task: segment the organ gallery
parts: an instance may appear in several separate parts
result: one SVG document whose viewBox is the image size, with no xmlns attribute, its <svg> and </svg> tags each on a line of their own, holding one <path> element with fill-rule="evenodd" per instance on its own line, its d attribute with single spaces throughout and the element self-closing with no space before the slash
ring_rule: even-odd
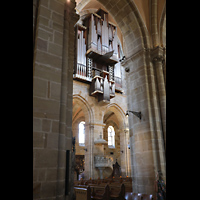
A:
<svg viewBox="0 0 200 200">
<path fill-rule="evenodd" d="M 84 17 L 82 24 L 77 24 L 75 28 L 76 35 L 77 39 L 75 43 L 75 55 L 74 78 L 84 80 L 90 83 L 90 95 L 97 97 L 99 102 L 109 102 L 111 98 L 115 97 L 115 90 L 121 91 L 121 72 L 119 60 L 120 58 L 120 48 L 118 43 L 117 34 L 117 27 L 112 23 L 108 21 L 108 13 L 101 9 L 99 9 L 96 13 L 92 13 Z"/>
</svg>

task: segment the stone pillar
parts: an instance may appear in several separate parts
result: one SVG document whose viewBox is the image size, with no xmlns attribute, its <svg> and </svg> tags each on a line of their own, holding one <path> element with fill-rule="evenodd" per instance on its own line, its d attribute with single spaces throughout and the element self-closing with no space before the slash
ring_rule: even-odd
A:
<svg viewBox="0 0 200 200">
<path fill-rule="evenodd" d="M 71 165 L 71 159 L 66 161 L 66 149 L 71 151 L 72 133 L 72 96 L 74 49 L 74 24 L 79 19 L 75 12 L 75 1 L 55 0 L 49 1 L 39 1 L 37 16 L 37 23 L 35 23 L 34 41 L 33 80 L 33 178 L 33 199 L 58 199 L 56 200 L 73 199 L 69 197 L 72 186 L 69 184 L 69 195 L 65 196 L 65 182 L 66 164 Z M 71 178 L 71 169 L 69 175 L 69 183 Z"/>
<path fill-rule="evenodd" d="M 155 47 L 159 45 L 158 29 L 158 18 L 157 14 L 158 10 L 158 3 L 157 1 L 159 0 L 151 0 L 151 24 L 152 40 L 153 46 Z"/>
<path fill-rule="evenodd" d="M 126 176 L 129 176 L 130 178 L 131 174 L 131 165 L 130 158 L 131 160 L 130 155 L 130 149 L 129 134 L 129 129 L 125 129 L 124 131 L 125 137 L 125 149 L 126 155 L 125 153 L 126 163 L 125 161 L 126 165 Z"/>
<path fill-rule="evenodd" d="M 62 200 L 66 199 L 67 200 L 72 199 L 73 193 L 73 177 L 74 171 L 72 165 L 72 140 L 72 103 L 73 99 L 72 95 L 73 91 L 73 75 L 74 53 L 74 48 L 73 50 L 75 36 L 74 31 L 74 26 L 77 21 L 79 17 L 75 12 L 75 1 L 71 1 L 69 2 L 65 2 L 64 7 L 64 27 L 63 36 L 62 67 L 62 77 L 61 82 L 62 80 L 61 91 L 60 114 L 59 133 L 59 137 L 58 146 L 59 150 L 58 155 L 58 171 L 57 178 L 58 176 L 57 189 L 57 198 Z M 69 165 L 69 180 L 65 180 L 66 169 L 66 165 Z M 70 160 L 66 160 L 66 150 L 70 150 Z M 64 194 L 67 189 L 69 191 L 67 195 Z M 68 181 L 68 188 L 66 188 L 66 181 Z"/>
<path fill-rule="evenodd" d="M 154 66 L 155 67 L 157 82 L 159 98 L 160 109 L 161 113 L 162 124 L 162 128 L 164 136 L 165 150 L 166 148 L 166 93 L 165 82 L 163 66 L 164 57 L 163 56 L 163 52 L 162 48 L 158 47 L 154 49 L 152 53 Z"/>
<path fill-rule="evenodd" d="M 54 199 L 57 197 L 57 193 L 58 171 L 58 156 L 59 148 L 58 144 L 59 138 L 59 129 L 60 111 L 61 93 L 62 61 L 63 38 L 64 18 L 64 5 L 65 1 L 60 1 L 52 0 L 50 1 L 39 1 L 37 16 L 37 23 L 35 23 L 34 42 L 33 77 L 33 199 Z"/>
<path fill-rule="evenodd" d="M 126 130 L 124 129 L 119 129 L 120 139 L 120 154 L 121 168 L 122 176 L 126 176 L 127 174 L 128 161 L 127 150 L 127 143 Z"/>
<path fill-rule="evenodd" d="M 90 159 L 90 163 L 91 161 L 90 166 L 90 171 L 89 178 L 90 176 L 93 180 L 94 178 L 94 126 L 92 125 L 90 125 L 90 152 L 91 150 Z"/>
<path fill-rule="evenodd" d="M 163 69 L 165 84 L 165 89 L 166 87 L 166 47 L 164 47 L 163 50 L 163 58 L 164 56 L 163 65 Z"/>
<path fill-rule="evenodd" d="M 141 120 L 137 117 L 131 113 L 130 113 L 128 118 L 129 122 L 130 143 L 131 159 L 131 174 L 132 178 L 133 192 L 140 193 L 153 193 L 154 189 L 154 180 L 155 176 L 154 171 L 154 161 L 152 145 L 152 137 L 153 131 L 151 126 L 153 126 L 151 116 L 151 108 L 149 92 L 148 79 L 148 75 L 147 66 L 145 62 L 145 51 L 141 51 L 136 54 L 132 56 L 132 58 L 128 60 L 124 63 L 124 67 L 129 70 L 126 74 L 127 90 L 127 94 L 128 110 L 135 111 L 141 111 L 142 116 Z"/>
<path fill-rule="evenodd" d="M 155 194 L 154 183 L 157 168 L 158 169 L 161 169 L 164 174 L 166 173 L 164 168 L 165 164 L 163 139 L 162 134 L 160 108 L 157 103 L 158 102 L 157 98 L 158 94 L 157 88 L 155 80 L 155 70 L 152 64 L 152 57 L 151 50 L 143 49 L 138 52 L 124 62 L 123 65 L 125 67 L 126 71 L 127 94 L 128 110 L 135 111 L 141 111 L 142 118 L 140 119 L 134 115 L 130 113 L 128 118 L 129 122 L 130 143 L 131 165 L 131 175 L 133 178 L 133 192 L 140 193 Z"/>
<path fill-rule="evenodd" d="M 84 175 L 86 180 L 87 179 L 92 178 L 93 180 L 94 174 L 94 159 L 93 155 L 94 141 L 94 125 L 88 124 L 86 122 L 85 127 L 85 138 L 86 138 L 85 143 L 85 147 L 87 150 L 85 153 L 85 170 Z"/>
</svg>

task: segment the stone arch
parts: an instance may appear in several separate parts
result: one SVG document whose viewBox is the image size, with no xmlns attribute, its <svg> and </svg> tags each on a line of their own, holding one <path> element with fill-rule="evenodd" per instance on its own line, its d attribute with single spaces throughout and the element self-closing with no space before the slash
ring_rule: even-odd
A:
<svg viewBox="0 0 200 200">
<path fill-rule="evenodd" d="M 93 116 L 93 112 L 90 106 L 89 105 L 89 104 L 85 98 L 78 94 L 74 94 L 73 97 L 73 103 L 78 103 L 82 109 L 85 115 L 85 118 L 88 124 L 89 122 L 90 124 L 93 123 L 94 118 Z"/>
<path fill-rule="evenodd" d="M 129 0 L 123 0 L 116 3 L 116 1 L 114 0 L 98 0 L 107 10 L 112 16 L 118 25 L 122 33 L 124 40 L 124 55 L 125 55 L 127 59 L 133 55 L 137 52 L 144 48 L 150 48 L 151 44 L 150 43 L 149 34 L 147 28 L 144 23 L 140 14 L 137 7 L 133 1 Z M 79 12 L 91 1 L 89 0 L 83 0 L 79 2 L 80 3 L 76 6 L 76 10 Z"/>
<path fill-rule="evenodd" d="M 127 125 L 127 119 L 123 110 L 117 103 L 112 103 L 108 105 L 107 105 L 105 109 L 104 116 L 104 123 L 106 123 L 105 130 L 105 136 L 107 136 L 106 132 L 109 125 L 113 126 L 115 131 L 116 139 L 119 143 L 120 144 L 116 144 L 115 148 L 115 154 L 116 156 L 114 158 L 118 157 L 118 160 L 121 166 L 122 174 L 124 176 L 130 175 L 128 173 L 129 170 L 130 172 L 130 156 L 128 150 L 128 142 L 129 138 L 127 132 L 126 133 Z M 115 120 L 116 118 L 116 122 Z"/>
<path fill-rule="evenodd" d="M 116 103 L 112 103 L 107 105 L 105 110 L 104 115 L 105 117 L 105 114 L 109 111 L 111 111 L 115 113 L 119 122 L 119 129 L 124 129 L 122 128 L 126 127 L 126 120 L 125 113 L 121 107 L 117 104 Z"/>
<path fill-rule="evenodd" d="M 78 104 L 81 108 L 82 112 L 84 113 L 85 125 L 85 138 L 89 138 L 85 141 L 84 153 L 85 157 L 85 170 L 84 175 L 86 179 L 92 177 L 93 177 L 93 169 L 94 165 L 93 160 L 92 154 L 93 156 L 93 137 L 94 131 L 93 127 L 94 119 L 93 112 L 89 104 L 85 98 L 78 94 L 74 94 L 73 97 L 73 104 Z M 73 120 L 72 122 L 72 127 L 73 125 Z M 75 117 L 77 116 L 73 116 L 71 117 Z M 76 118 L 73 119 L 76 120 Z M 87 148 L 87 152 L 86 150 Z"/>
</svg>

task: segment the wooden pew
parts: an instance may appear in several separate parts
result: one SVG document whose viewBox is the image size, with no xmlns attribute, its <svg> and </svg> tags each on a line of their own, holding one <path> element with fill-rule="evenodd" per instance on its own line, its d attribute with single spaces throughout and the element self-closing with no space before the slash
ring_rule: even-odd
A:
<svg viewBox="0 0 200 200">
<path fill-rule="evenodd" d="M 91 190 L 90 186 L 82 187 L 74 186 L 75 196 L 76 196 L 76 200 L 91 200 Z"/>
<path fill-rule="evenodd" d="M 91 199 L 94 200 L 125 200 L 125 188 L 124 184 L 119 185 L 111 184 L 107 185 L 109 184 L 103 185 L 106 183 L 103 183 L 98 186 L 99 185 L 90 185 L 92 193 L 91 195 Z"/>
<path fill-rule="evenodd" d="M 98 185 L 94 186 L 95 185 L 89 187 L 93 188 L 92 189 L 91 198 L 93 200 L 110 200 L 110 189 L 108 185 L 104 186 L 106 187 L 96 186 Z"/>
<path fill-rule="evenodd" d="M 110 184 L 109 186 L 110 188 L 110 199 L 113 200 L 125 200 L 125 186 L 126 185 L 122 184 L 119 186 Z"/>
<path fill-rule="evenodd" d="M 123 177 L 123 179 L 120 175 L 120 177 L 111 177 L 103 179 L 92 179 L 86 180 L 80 179 L 82 180 L 76 181 L 74 182 L 74 186 L 78 186 L 80 187 L 85 186 L 89 186 L 93 188 L 97 186 L 105 188 L 104 187 L 107 185 L 109 185 L 109 187 L 118 187 L 119 190 L 117 191 L 119 192 L 121 184 L 123 183 L 125 187 L 125 194 L 130 193 L 132 193 L 132 178 L 130 177 Z M 141 198 L 139 195 L 138 198 Z M 142 198 L 146 198 L 145 196 Z"/>
<path fill-rule="evenodd" d="M 142 194 L 141 196 L 141 200 L 151 200 L 156 199 L 152 197 L 154 196 L 150 194 L 151 195 L 147 194 Z"/>
<path fill-rule="evenodd" d="M 133 196 L 132 200 L 138 200 L 138 193 L 133 193 L 132 196 Z"/>
<path fill-rule="evenodd" d="M 125 186 L 125 192 L 132 192 L 132 183 L 130 182 L 123 182 L 123 183 Z"/>
</svg>

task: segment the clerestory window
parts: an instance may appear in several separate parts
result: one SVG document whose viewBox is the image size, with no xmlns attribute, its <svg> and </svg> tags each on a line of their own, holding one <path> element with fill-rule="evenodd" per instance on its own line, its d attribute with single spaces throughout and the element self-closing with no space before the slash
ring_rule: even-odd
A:
<svg viewBox="0 0 200 200">
<path fill-rule="evenodd" d="M 85 146 L 85 122 L 83 121 L 82 120 L 79 124 L 79 146 Z"/>
<path fill-rule="evenodd" d="M 109 126 L 108 129 L 108 147 L 111 148 L 115 148 L 115 132 L 113 127 L 111 126 Z"/>
</svg>

